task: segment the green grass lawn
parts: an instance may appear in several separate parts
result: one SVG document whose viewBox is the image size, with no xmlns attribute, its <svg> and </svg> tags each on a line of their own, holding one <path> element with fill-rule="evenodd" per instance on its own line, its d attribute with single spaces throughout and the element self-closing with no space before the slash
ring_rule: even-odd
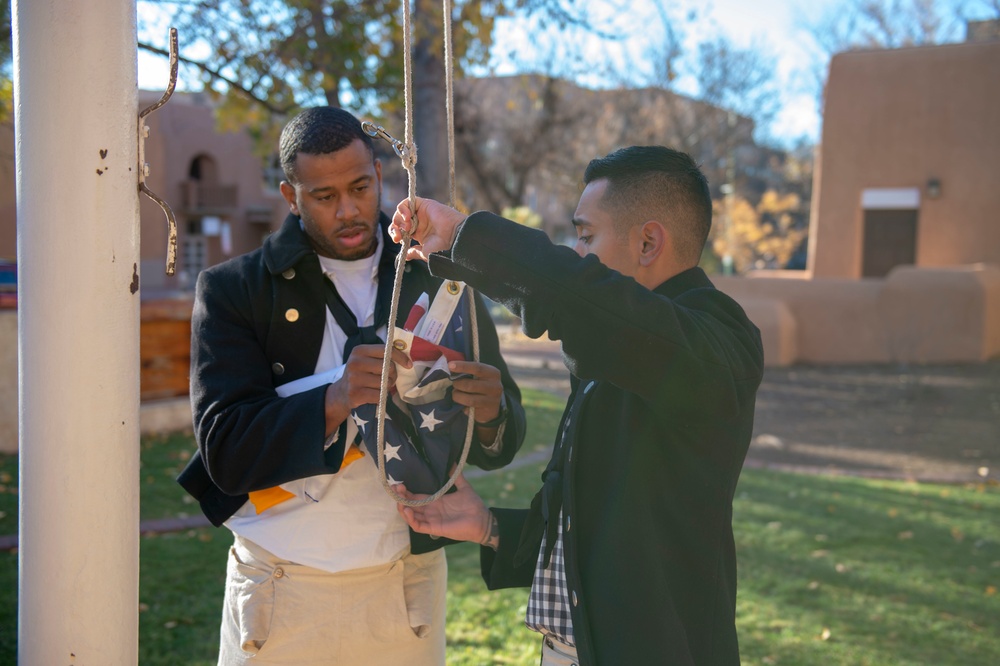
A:
<svg viewBox="0 0 1000 666">
<path fill-rule="evenodd" d="M 1000 663 L 1000 532 L 1000 490 L 995 486 L 940 486 L 746 470 L 738 488 L 734 518 L 739 559 L 738 623 L 744 664 L 841 665 L 923 664 L 928 666 Z M 214 664 L 226 555 L 231 538 L 226 530 L 200 529 L 142 537 L 140 585 L 140 664 Z M 488 593 L 478 575 L 478 547 L 463 545 L 448 548 L 450 570 L 448 623 L 449 665 L 538 664 L 538 639 L 522 623 L 527 590 Z M 142 441 L 142 515 L 144 519 L 193 514 L 197 511 L 173 480 L 192 448 L 190 437 L 179 435 Z M 473 485 L 495 506 L 525 506 L 538 486 L 542 463 L 492 473 L 473 480 Z M 0 664 L 15 662 L 17 554 L 4 552 L 0 554 Z M 527 391 L 530 428 L 525 452 L 544 448 L 550 443 L 563 402 L 542 393 Z M 17 522 L 16 457 L 0 457 L 0 534 L 14 533 Z"/>
</svg>

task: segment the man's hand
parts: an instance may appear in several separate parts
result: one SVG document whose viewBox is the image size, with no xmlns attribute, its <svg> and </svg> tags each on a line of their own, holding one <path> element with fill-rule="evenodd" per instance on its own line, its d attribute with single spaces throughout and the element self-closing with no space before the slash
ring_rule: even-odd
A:
<svg viewBox="0 0 1000 666">
<path fill-rule="evenodd" d="M 416 198 L 416 208 L 415 215 L 411 214 L 409 198 L 402 201 L 398 205 L 389 229 L 390 237 L 397 243 L 402 241 L 404 231 L 409 231 L 418 245 L 407 248 L 406 260 L 419 259 L 426 261 L 429 255 L 436 252 L 450 249 L 454 241 L 457 227 L 466 219 L 465 215 L 454 209 L 431 199 Z"/>
<path fill-rule="evenodd" d="M 478 422 L 486 422 L 491 421 L 499 415 L 503 390 L 500 371 L 496 368 L 487 364 L 468 361 L 451 361 L 448 369 L 455 374 L 471 375 L 471 377 L 457 379 L 453 383 L 453 391 L 452 396 L 455 403 L 468 407 L 476 408 L 475 417 Z"/>
<path fill-rule="evenodd" d="M 327 437 L 346 419 L 354 408 L 364 404 L 378 403 L 380 396 L 382 366 L 385 349 L 383 345 L 358 345 L 353 349 L 347 362 L 342 377 L 328 387 L 326 394 L 326 431 Z M 412 362 L 402 351 L 394 349 L 392 353 L 392 361 L 408 368 L 412 366 Z M 390 364 L 388 381 L 391 388 L 396 382 L 395 364 Z"/>
<path fill-rule="evenodd" d="M 495 519 L 483 502 L 462 475 L 458 475 L 454 486 L 455 492 L 447 493 L 432 503 L 416 507 L 409 507 L 398 503 L 397 508 L 410 527 L 416 532 L 438 536 L 460 541 L 470 541 L 497 548 L 498 538 L 494 525 Z M 392 487 L 400 496 L 409 500 L 419 500 L 428 496 L 412 494 L 401 485 Z"/>
</svg>

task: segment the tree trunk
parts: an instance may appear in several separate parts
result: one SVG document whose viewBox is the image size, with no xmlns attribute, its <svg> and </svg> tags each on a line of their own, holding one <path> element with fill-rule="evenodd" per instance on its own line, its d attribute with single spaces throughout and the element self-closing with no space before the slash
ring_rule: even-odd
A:
<svg viewBox="0 0 1000 666">
<path fill-rule="evenodd" d="M 449 197 L 445 84 L 445 74 L 443 60 L 443 29 L 440 5 L 433 0 L 415 0 L 413 12 L 414 45 L 413 52 L 413 88 L 414 142 L 417 146 L 417 191 L 420 196 L 447 202 Z"/>
</svg>

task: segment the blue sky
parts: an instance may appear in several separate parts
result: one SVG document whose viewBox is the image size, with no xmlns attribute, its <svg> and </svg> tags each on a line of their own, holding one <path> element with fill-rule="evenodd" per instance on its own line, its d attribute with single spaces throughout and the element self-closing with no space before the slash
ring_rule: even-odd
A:
<svg viewBox="0 0 1000 666">
<path fill-rule="evenodd" d="M 820 123 L 815 89 L 811 88 L 806 72 L 813 54 L 810 49 L 811 40 L 803 25 L 807 21 L 816 19 L 834 0 L 714 0 L 710 4 L 710 23 L 714 23 L 739 46 L 749 46 L 753 43 L 763 44 L 773 52 L 777 59 L 776 77 L 782 91 L 783 107 L 774 124 L 774 133 L 781 138 L 792 139 L 803 136 L 818 142 Z"/>
</svg>

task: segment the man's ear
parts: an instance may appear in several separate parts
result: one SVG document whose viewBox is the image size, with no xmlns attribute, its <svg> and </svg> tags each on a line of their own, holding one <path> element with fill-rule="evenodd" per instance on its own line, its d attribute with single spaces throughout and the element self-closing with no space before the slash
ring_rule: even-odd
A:
<svg viewBox="0 0 1000 666">
<path fill-rule="evenodd" d="M 647 267 L 652 266 L 665 251 L 669 251 L 672 240 L 662 223 L 655 220 L 651 220 L 644 223 L 640 228 L 639 239 L 640 245 L 638 258 L 640 266 Z"/>
<path fill-rule="evenodd" d="M 279 189 L 283 197 L 288 204 L 290 211 L 293 215 L 299 215 L 296 199 L 295 187 L 286 181 L 282 181 L 279 186 Z"/>
</svg>

